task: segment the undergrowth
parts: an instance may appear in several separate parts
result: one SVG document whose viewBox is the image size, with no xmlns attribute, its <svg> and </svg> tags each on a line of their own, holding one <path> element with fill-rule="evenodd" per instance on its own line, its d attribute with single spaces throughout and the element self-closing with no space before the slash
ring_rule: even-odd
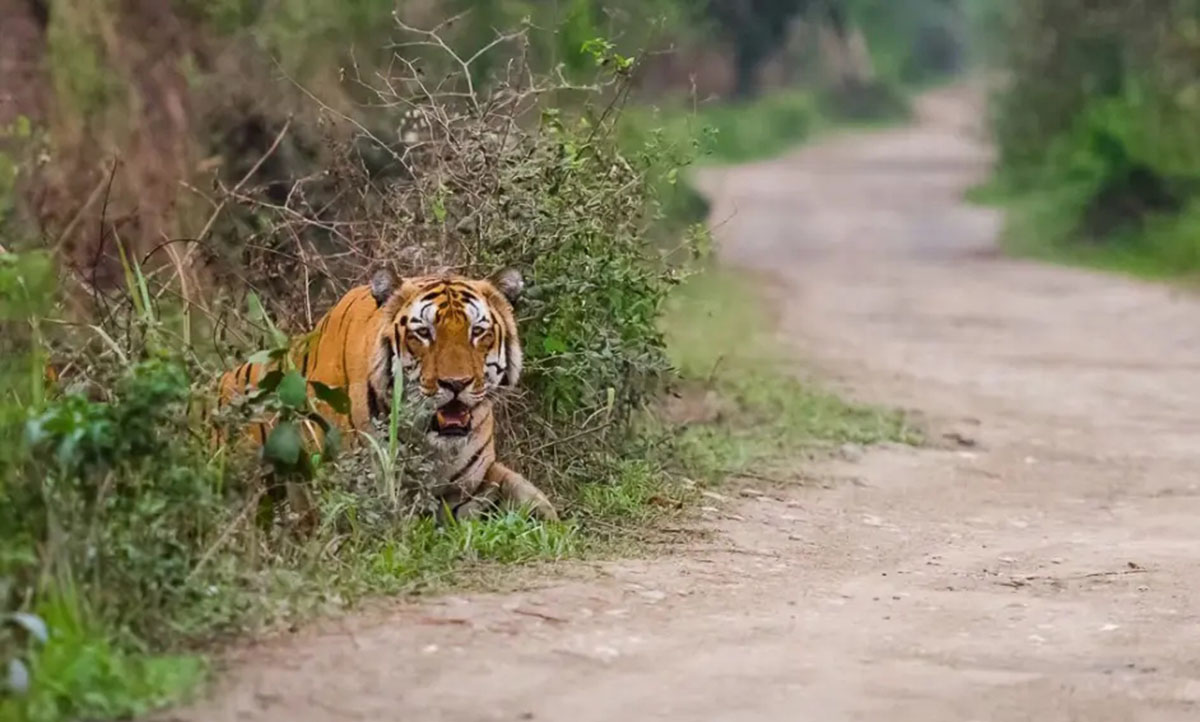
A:
<svg viewBox="0 0 1200 722">
<path fill-rule="evenodd" d="M 1200 178 L 1196 173 L 1200 139 L 1194 122 L 1200 99 L 1195 82 L 1197 38 L 1192 29 L 1197 6 L 1193 0 L 1169 0 L 1150 13 L 1138 2 L 1119 2 L 1100 10 L 1081 0 L 1022 0 L 1007 11 L 1010 41 L 999 60 L 1009 78 L 994 96 L 992 119 L 999 155 L 995 176 L 987 187 L 974 190 L 972 198 L 1002 205 L 1010 221 L 1003 237 L 1008 249 L 1018 254 L 1099 267 L 1151 278 L 1200 276 L 1200 243 L 1196 231 L 1200 224 Z"/>
</svg>

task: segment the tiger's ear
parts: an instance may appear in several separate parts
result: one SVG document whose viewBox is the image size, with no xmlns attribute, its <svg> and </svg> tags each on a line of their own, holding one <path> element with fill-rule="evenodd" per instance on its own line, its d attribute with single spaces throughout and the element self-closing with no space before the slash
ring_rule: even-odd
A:
<svg viewBox="0 0 1200 722">
<path fill-rule="evenodd" d="M 398 284 L 395 276 L 390 269 L 383 268 L 376 271 L 372 276 L 370 282 L 370 290 L 373 297 L 376 302 L 377 306 L 382 307 L 396 289 Z"/>
<path fill-rule="evenodd" d="M 515 305 L 520 297 L 525 285 L 522 275 L 516 268 L 509 267 L 502 270 L 495 275 L 492 280 L 493 285 L 501 292 L 510 303 Z"/>
</svg>

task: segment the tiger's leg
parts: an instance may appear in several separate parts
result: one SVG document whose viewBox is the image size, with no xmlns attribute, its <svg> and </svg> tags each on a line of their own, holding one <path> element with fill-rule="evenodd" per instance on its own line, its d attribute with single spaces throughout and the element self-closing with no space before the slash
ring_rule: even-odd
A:
<svg viewBox="0 0 1200 722">
<path fill-rule="evenodd" d="M 484 480 L 486 484 L 494 485 L 502 498 L 519 506 L 528 507 L 535 516 L 551 521 L 558 521 L 558 516 L 553 506 L 543 493 L 521 475 L 498 462 L 493 462 L 485 473 Z"/>
<path fill-rule="evenodd" d="M 501 490 L 496 485 L 483 480 L 476 489 L 467 496 L 466 500 L 453 507 L 453 517 L 458 520 L 466 520 L 479 518 L 497 507 L 501 497 Z"/>
</svg>

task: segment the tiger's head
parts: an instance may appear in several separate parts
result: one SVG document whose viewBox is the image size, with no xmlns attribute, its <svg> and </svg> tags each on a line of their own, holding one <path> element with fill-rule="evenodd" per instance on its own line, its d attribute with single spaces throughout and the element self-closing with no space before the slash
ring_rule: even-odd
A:
<svg viewBox="0 0 1200 722">
<path fill-rule="evenodd" d="M 472 429 L 477 409 L 504 388 L 515 386 L 522 370 L 522 353 L 512 306 L 525 285 L 519 272 L 508 268 L 491 279 L 470 279 L 453 275 L 438 275 L 404 279 L 398 283 L 388 271 L 377 272 L 371 282 L 371 290 L 384 313 L 378 341 L 370 371 L 369 404 L 375 409 L 388 408 L 394 383 L 392 359 L 399 359 L 405 389 L 426 398 L 434 409 L 430 422 L 429 434 L 446 440 L 468 435 Z"/>
</svg>

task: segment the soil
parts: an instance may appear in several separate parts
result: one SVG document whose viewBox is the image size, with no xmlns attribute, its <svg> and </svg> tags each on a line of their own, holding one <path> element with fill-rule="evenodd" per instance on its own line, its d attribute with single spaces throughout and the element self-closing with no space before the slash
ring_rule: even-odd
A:
<svg viewBox="0 0 1200 722">
<path fill-rule="evenodd" d="M 761 482 L 736 481 L 707 514 L 712 537 L 657 559 L 565 566 L 562 574 L 519 592 L 464 596 L 403 605 L 319 626 L 237 651 L 213 696 L 171 718 L 202 721 L 445 720 L 886 720 L 895 722 L 1200 720 L 1200 474 L 1200 303 L 1154 285 L 1084 271 L 1006 259 L 995 252 L 998 217 L 961 201 L 963 190 L 986 174 L 990 155 L 978 123 L 983 105 L 968 87 L 938 89 L 920 99 L 917 122 L 904 128 L 838 136 L 770 162 L 706 171 L 700 181 L 711 199 L 725 264 L 772 275 L 780 334 L 803 363 L 855 398 L 918 410 L 933 428 L 933 448 L 889 446 L 854 451 L 803 470 L 808 482 L 765 488 Z"/>
</svg>

